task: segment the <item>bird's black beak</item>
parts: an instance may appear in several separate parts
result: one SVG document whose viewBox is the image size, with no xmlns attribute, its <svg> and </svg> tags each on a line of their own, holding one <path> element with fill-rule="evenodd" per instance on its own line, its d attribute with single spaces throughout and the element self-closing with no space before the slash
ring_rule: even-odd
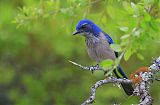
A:
<svg viewBox="0 0 160 105">
<path fill-rule="evenodd" d="M 82 32 L 75 30 L 72 34 L 72 35 L 76 35 Z"/>
</svg>

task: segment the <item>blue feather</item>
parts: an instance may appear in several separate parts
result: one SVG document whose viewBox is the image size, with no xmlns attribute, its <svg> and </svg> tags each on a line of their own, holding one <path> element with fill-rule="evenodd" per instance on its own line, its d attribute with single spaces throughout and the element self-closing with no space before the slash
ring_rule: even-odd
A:
<svg viewBox="0 0 160 105">
<path fill-rule="evenodd" d="M 91 21 L 90 20 L 84 19 L 85 20 L 80 20 L 76 28 L 76 30 L 79 30 L 83 24 L 87 24 L 86 23 L 91 25 L 92 27 L 93 28 L 86 31 L 92 32 L 92 33 L 94 36 L 98 36 L 101 31 L 102 33 L 102 30 L 95 24 Z"/>
<path fill-rule="evenodd" d="M 110 44 L 114 44 L 114 42 L 110 36 L 106 33 L 103 32 L 109 43 Z"/>
</svg>

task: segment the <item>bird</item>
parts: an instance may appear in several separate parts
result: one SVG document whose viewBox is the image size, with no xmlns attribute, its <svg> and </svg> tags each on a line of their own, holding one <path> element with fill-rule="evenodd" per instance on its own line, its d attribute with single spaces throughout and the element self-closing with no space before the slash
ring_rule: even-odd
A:
<svg viewBox="0 0 160 105">
<path fill-rule="evenodd" d="M 110 59 L 115 60 L 118 56 L 118 52 L 113 51 L 111 47 L 109 46 L 112 44 L 114 44 L 114 42 L 112 38 L 99 27 L 94 23 L 91 20 L 85 19 L 79 21 L 76 27 L 76 30 L 71 34 L 73 35 L 77 35 L 84 36 L 88 54 L 90 58 L 96 62 L 98 64 L 103 61 L 107 59 Z M 128 79 L 124 71 L 123 70 L 120 65 L 116 67 L 118 68 L 112 71 L 114 72 L 114 73 L 117 78 L 124 78 Z M 133 88 L 131 82 L 130 84 L 126 83 L 121 83 L 122 86 L 124 90 L 127 95 L 132 95 L 133 93 Z"/>
</svg>

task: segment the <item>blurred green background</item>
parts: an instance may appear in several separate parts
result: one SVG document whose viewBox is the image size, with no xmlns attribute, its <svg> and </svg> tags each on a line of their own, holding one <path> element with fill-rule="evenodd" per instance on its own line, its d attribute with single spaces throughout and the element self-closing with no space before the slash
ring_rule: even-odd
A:
<svg viewBox="0 0 160 105">
<path fill-rule="evenodd" d="M 80 105 L 83 101 L 87 99 L 90 93 L 90 87 L 97 81 L 104 78 L 103 72 L 98 71 L 93 74 L 90 72 L 84 71 L 68 62 L 69 59 L 84 65 L 94 65 L 95 63 L 88 56 L 85 47 L 84 38 L 79 36 L 71 36 L 79 20 L 86 18 L 92 20 L 113 38 L 117 44 L 127 45 L 129 43 L 123 43 L 122 36 L 129 35 L 130 41 L 131 54 L 128 55 L 129 60 L 126 61 L 122 59 L 121 64 L 123 68 L 127 73 L 129 75 L 140 66 L 149 66 L 152 62 L 152 57 L 156 57 L 160 56 L 160 42 L 159 40 L 160 36 L 159 25 L 160 27 L 159 4 L 160 4 L 159 0 L 40 0 L 0 0 L 0 79 L 0 105 Z M 133 96 L 128 97 L 123 90 L 111 84 L 108 84 L 101 87 L 97 90 L 96 99 L 94 105 L 109 105 L 119 103 L 122 105 L 126 105 L 137 104 L 140 98 Z M 154 105 L 160 105 L 160 94 L 159 90 L 160 84 L 155 81 L 151 87 L 151 94 L 154 99 Z M 141 30 L 133 34 L 127 34 L 133 31 L 134 27 Z M 149 8 L 153 8 L 147 13 L 145 10 Z"/>
</svg>

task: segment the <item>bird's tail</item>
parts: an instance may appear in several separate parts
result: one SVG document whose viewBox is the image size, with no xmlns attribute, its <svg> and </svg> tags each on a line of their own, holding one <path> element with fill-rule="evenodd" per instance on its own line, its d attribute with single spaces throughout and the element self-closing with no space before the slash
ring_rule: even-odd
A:
<svg viewBox="0 0 160 105">
<path fill-rule="evenodd" d="M 132 95 L 134 90 L 132 86 L 132 83 L 127 84 L 129 83 L 121 83 L 122 86 L 124 90 L 127 95 Z M 114 72 L 117 78 L 127 78 L 126 74 L 125 73 L 119 65 L 115 71 L 114 69 Z"/>
</svg>

